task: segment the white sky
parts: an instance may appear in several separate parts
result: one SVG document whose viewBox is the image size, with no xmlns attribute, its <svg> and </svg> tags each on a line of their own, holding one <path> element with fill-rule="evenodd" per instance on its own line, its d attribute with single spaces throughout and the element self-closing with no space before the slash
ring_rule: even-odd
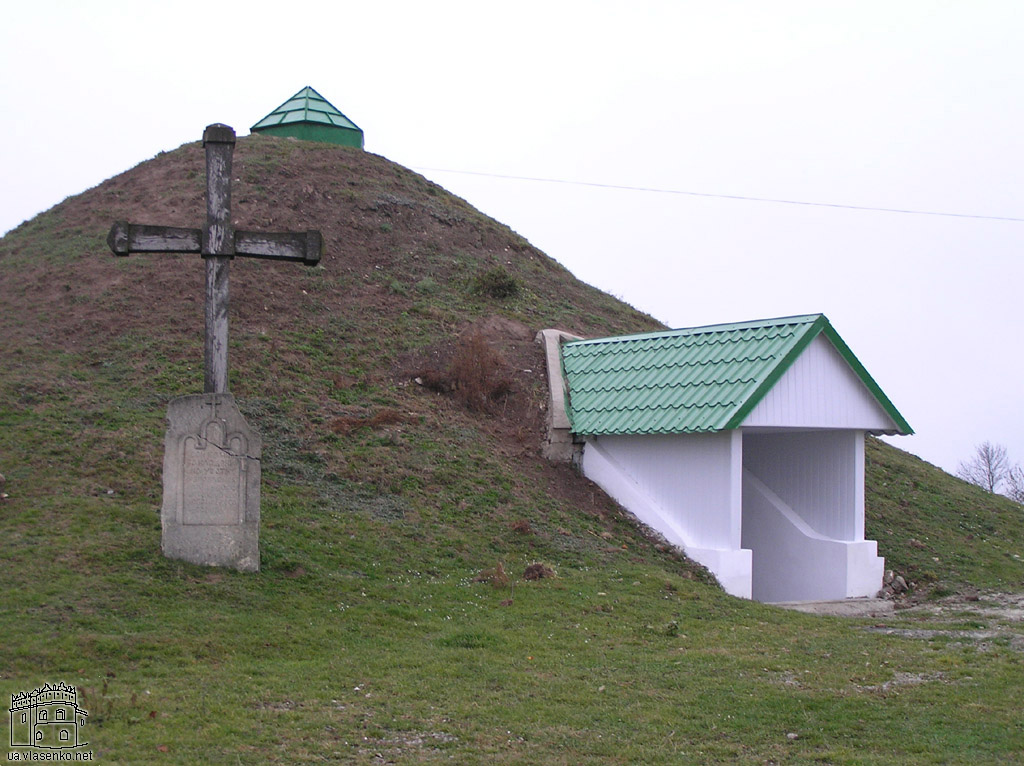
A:
<svg viewBox="0 0 1024 766">
<path fill-rule="evenodd" d="M 306 84 L 315 88 L 366 131 L 366 148 L 409 167 L 468 171 L 750 197 L 1024 218 L 1018 190 L 1024 169 L 1022 74 L 1024 62 L 1024 2 L 875 0 L 789 2 L 596 1 L 433 2 L 122 2 L 37 0 L 5 9 L 0 32 L 0 232 L 160 152 L 200 138 L 207 123 L 231 124 L 240 134 Z M 1024 270 L 1024 222 L 886 213 L 530 182 L 420 170 L 515 230 L 584 279 L 675 327 L 823 311 L 918 433 L 891 442 L 951 471 L 984 439 L 1005 444 L 1014 460 L 1024 462 L 1024 430 L 1021 287 Z"/>
</svg>

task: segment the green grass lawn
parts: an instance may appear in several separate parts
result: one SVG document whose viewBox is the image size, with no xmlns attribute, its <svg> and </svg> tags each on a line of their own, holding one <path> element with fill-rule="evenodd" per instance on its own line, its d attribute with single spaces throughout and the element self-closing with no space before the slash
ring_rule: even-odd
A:
<svg viewBox="0 0 1024 766">
<path fill-rule="evenodd" d="M 264 491 L 263 572 L 247 575 L 181 564 L 158 556 L 159 526 L 152 504 L 113 496 L 12 500 L 0 507 L 4 550 L 0 694 L 7 695 L 58 680 L 77 686 L 89 718 L 83 735 L 99 762 L 116 763 L 574 763 L 1014 763 L 1024 750 L 1022 625 L 978 618 L 956 629 L 998 628 L 998 637 L 983 641 L 886 635 L 868 621 L 802 615 L 729 597 L 694 575 L 684 562 L 649 545 L 622 522 L 612 539 L 587 517 L 549 539 L 483 523 L 460 534 L 422 509 L 390 519 L 322 506 L 310 488 L 284 486 Z M 911 610 L 883 622 L 890 627 L 948 627 Z M 512 580 L 507 586 L 476 580 L 483 567 L 501 561 Z M 525 582 L 522 569 L 539 559 L 556 569 L 557 577 Z"/>
</svg>

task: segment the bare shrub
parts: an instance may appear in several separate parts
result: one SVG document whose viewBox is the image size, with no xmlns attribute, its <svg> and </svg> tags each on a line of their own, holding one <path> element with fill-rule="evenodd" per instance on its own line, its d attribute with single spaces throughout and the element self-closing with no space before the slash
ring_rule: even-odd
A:
<svg viewBox="0 0 1024 766">
<path fill-rule="evenodd" d="M 1020 465 L 1016 465 L 1008 471 L 1004 480 L 1005 484 L 1004 494 L 1012 500 L 1024 506 L 1024 468 Z"/>
<path fill-rule="evenodd" d="M 999 493 L 1020 504 L 1024 504 L 1024 466 L 1011 463 L 1007 450 L 1004 446 L 986 441 L 976 447 L 974 456 L 971 460 L 961 462 L 956 474 L 961 478 L 991 493 Z"/>
<path fill-rule="evenodd" d="M 490 412 L 494 403 L 511 393 L 512 383 L 507 364 L 501 356 L 492 349 L 481 334 L 474 333 L 460 343 L 452 362 L 450 377 L 457 395 L 470 410 Z"/>
</svg>

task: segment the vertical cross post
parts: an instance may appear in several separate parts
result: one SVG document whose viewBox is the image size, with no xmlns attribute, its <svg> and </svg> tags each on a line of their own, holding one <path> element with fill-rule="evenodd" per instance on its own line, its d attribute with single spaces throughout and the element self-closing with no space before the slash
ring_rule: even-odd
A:
<svg viewBox="0 0 1024 766">
<path fill-rule="evenodd" d="M 224 394 L 228 392 L 228 323 L 230 262 L 235 256 L 295 262 L 314 267 L 320 262 L 323 252 L 323 239 L 320 231 L 266 233 L 234 229 L 231 213 L 231 181 L 232 159 L 236 138 L 234 130 L 227 125 L 213 124 L 206 128 L 203 135 L 207 174 L 207 219 L 205 227 L 197 229 L 114 222 L 106 241 L 116 256 L 147 252 L 201 254 L 204 260 L 206 289 L 205 311 L 204 392 L 208 394 Z"/>
<path fill-rule="evenodd" d="M 235 131 L 230 127 L 219 123 L 206 127 L 203 138 L 207 169 L 207 221 L 202 240 L 202 253 L 205 263 L 206 286 L 204 363 L 204 393 L 226 393 L 228 389 L 228 337 L 229 269 L 235 250 L 234 234 L 231 217 L 231 201 L 230 196 L 232 157 L 235 143 Z"/>
</svg>

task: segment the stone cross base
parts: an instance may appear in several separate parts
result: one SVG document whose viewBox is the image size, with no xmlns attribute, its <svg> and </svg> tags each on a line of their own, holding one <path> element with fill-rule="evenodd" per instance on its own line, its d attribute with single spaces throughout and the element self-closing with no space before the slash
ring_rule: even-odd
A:
<svg viewBox="0 0 1024 766">
<path fill-rule="evenodd" d="M 243 571 L 259 571 L 260 471 L 261 439 L 246 423 L 236 406 L 232 395 L 208 393 L 177 398 L 169 402 L 163 473 L 162 550 L 166 557 L 203 565 L 228 567 Z"/>
</svg>

